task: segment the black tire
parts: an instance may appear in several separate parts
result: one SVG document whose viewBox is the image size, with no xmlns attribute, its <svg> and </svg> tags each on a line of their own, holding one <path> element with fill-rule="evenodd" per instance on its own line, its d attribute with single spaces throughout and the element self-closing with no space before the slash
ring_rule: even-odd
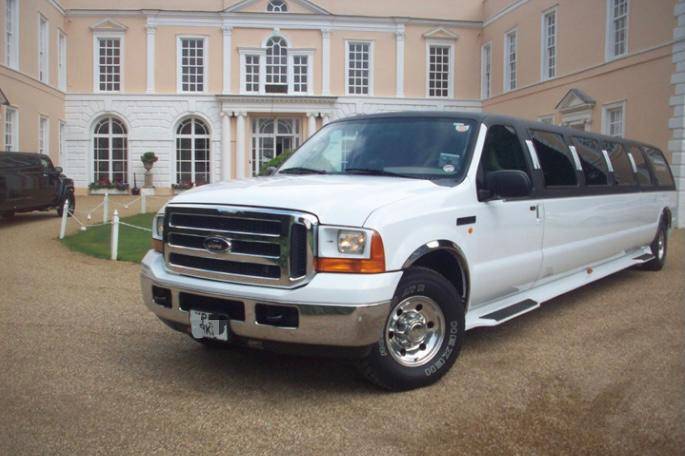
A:
<svg viewBox="0 0 685 456">
<path fill-rule="evenodd" d="M 454 286 L 441 275 L 430 269 L 415 266 L 405 272 L 398 286 L 392 301 L 390 312 L 379 341 L 374 345 L 367 356 L 358 362 L 358 367 L 362 375 L 368 380 L 385 389 L 395 391 L 407 390 L 427 386 L 436 382 L 449 370 L 458 357 L 464 336 L 465 318 L 462 300 Z M 426 359 L 421 365 L 413 366 L 402 365 L 394 356 L 399 356 L 398 351 L 388 347 L 388 341 L 393 338 L 389 330 L 390 320 L 402 303 L 412 302 L 406 299 L 411 297 L 428 298 L 438 305 L 444 318 L 444 334 L 441 345 L 435 344 L 435 350 L 430 358 Z"/>
<path fill-rule="evenodd" d="M 15 212 L 13 211 L 6 211 L 1 213 L 0 212 L 0 216 L 5 219 L 10 219 L 14 217 L 15 216 Z"/>
<path fill-rule="evenodd" d="M 69 210 L 68 217 L 72 216 L 75 210 L 75 197 L 73 193 L 69 193 L 67 197 L 67 199 L 69 202 Z M 57 208 L 57 215 L 61 218 L 63 214 L 64 200 L 62 200 L 60 205 Z"/>
<path fill-rule="evenodd" d="M 668 229 L 666 224 L 662 218 L 662 220 L 659 225 L 656 236 L 650 246 L 654 258 L 651 260 L 643 264 L 642 267 L 645 270 L 654 271 L 658 271 L 662 270 L 665 264 L 666 260 L 668 244 Z"/>
</svg>

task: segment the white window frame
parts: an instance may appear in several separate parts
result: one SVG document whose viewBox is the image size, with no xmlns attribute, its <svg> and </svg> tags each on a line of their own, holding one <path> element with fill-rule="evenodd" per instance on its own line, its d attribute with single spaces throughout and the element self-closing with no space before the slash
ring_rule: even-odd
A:
<svg viewBox="0 0 685 456">
<path fill-rule="evenodd" d="M 7 127 L 8 111 L 11 111 L 13 114 L 13 120 L 11 128 L 10 135 L 12 138 L 12 147 L 11 151 L 19 151 L 19 111 L 16 107 L 6 106 L 5 109 L 5 116 L 3 120 L 3 124 L 4 136 L 3 140 L 4 142 L 4 150 L 7 151 Z"/>
<path fill-rule="evenodd" d="M 609 111 L 616 110 L 614 109 L 620 108 L 622 113 L 621 126 L 621 134 L 615 137 L 625 137 L 626 125 L 626 101 L 625 100 L 609 103 L 602 106 L 602 133 L 611 137 L 609 121 L 610 123 Z"/>
<path fill-rule="evenodd" d="M 239 49 L 240 65 L 240 94 L 258 94 L 262 95 L 265 94 L 266 61 L 266 49 L 260 48 L 245 48 Z M 257 91 L 246 91 L 246 55 L 253 55 L 259 57 L 259 87 Z"/>
<path fill-rule="evenodd" d="M 426 56 L 425 67 L 426 69 L 425 98 L 453 98 L 454 94 L 454 68 L 455 64 L 454 57 L 454 41 L 451 40 L 428 39 L 430 40 L 426 40 Z M 430 96 L 430 51 L 431 47 L 444 47 L 449 49 L 448 56 L 449 61 L 448 70 L 448 96 Z"/>
<path fill-rule="evenodd" d="M 46 84 L 50 84 L 50 57 L 49 53 L 50 43 L 50 27 L 48 19 L 40 13 L 38 15 L 38 54 L 37 52 L 38 61 L 37 74 L 39 81 Z"/>
<path fill-rule="evenodd" d="M 506 93 L 517 89 L 519 85 L 518 82 L 519 77 L 518 72 L 519 53 L 518 40 L 518 28 L 514 28 L 504 33 L 503 60 L 504 64 L 503 71 L 503 91 Z M 509 57 L 510 53 L 508 38 L 510 34 L 515 34 L 515 38 L 516 58 L 514 62 L 515 66 L 516 79 L 515 80 L 516 84 L 511 88 L 511 77 Z"/>
<path fill-rule="evenodd" d="M 67 43 L 66 34 L 60 29 L 58 29 L 58 35 L 57 50 L 58 54 L 57 58 L 58 70 L 58 89 L 62 91 L 66 91 L 67 69 Z"/>
<path fill-rule="evenodd" d="M 541 81 L 546 81 L 556 78 L 558 73 L 558 39 L 559 35 L 558 30 L 558 8 L 556 6 L 545 11 L 541 15 L 541 32 L 540 36 L 541 54 Z M 549 48 L 547 42 L 549 38 L 547 34 L 548 31 L 546 21 L 548 15 L 554 15 L 554 73 L 550 77 L 549 72 L 550 67 L 549 64 Z"/>
<path fill-rule="evenodd" d="M 17 70 L 19 70 L 20 50 L 20 0 L 6 0 L 5 11 L 5 31 L 4 35 L 5 57 L 5 64 L 10 68 Z M 7 16 L 7 8 L 11 2 L 14 8 L 12 17 Z M 11 34 L 13 42 L 13 47 L 9 48 L 9 41 L 8 36 Z M 11 20 L 11 24 L 7 23 Z"/>
<path fill-rule="evenodd" d="M 625 33 L 625 48 L 622 54 L 614 54 L 615 46 L 615 34 L 614 23 L 615 19 L 613 15 L 613 4 L 614 0 L 606 0 L 605 50 L 605 60 L 609 61 L 628 55 L 629 51 L 629 31 L 630 13 L 631 9 L 630 0 L 626 0 L 626 6 L 627 10 L 626 14 Z"/>
<path fill-rule="evenodd" d="M 287 56 L 288 62 L 288 68 L 287 72 L 288 76 L 288 95 L 313 95 L 313 78 L 314 56 L 314 50 L 304 50 L 290 49 L 289 47 Z M 299 57 L 307 57 L 307 90 L 304 92 L 294 92 L 294 61 L 296 56 Z M 261 66 L 261 59 L 260 64 Z"/>
<path fill-rule="evenodd" d="M 39 133 L 38 144 L 38 151 L 40 154 L 49 155 L 50 151 L 50 126 L 49 117 L 41 114 L 39 116 L 38 135 Z"/>
<path fill-rule="evenodd" d="M 288 8 L 287 3 L 285 0 L 280 0 L 280 5 L 276 6 L 272 0 L 269 0 L 267 3 L 266 11 L 272 13 L 284 13 L 288 12 Z M 268 9 L 271 8 L 273 9 Z"/>
<path fill-rule="evenodd" d="M 95 32 L 93 35 L 93 91 L 99 93 L 122 93 L 125 89 L 125 36 L 124 32 Z M 120 41 L 119 71 L 120 75 L 119 87 L 119 91 L 114 91 L 100 90 L 99 86 L 100 80 L 99 52 L 100 48 L 99 43 L 100 39 L 119 39 Z"/>
<path fill-rule="evenodd" d="M 481 99 L 489 99 L 492 95 L 492 42 L 490 41 L 481 46 Z M 485 73 L 487 68 L 489 68 L 489 72 Z M 486 48 L 487 50 L 487 62 L 486 59 Z M 486 73 L 487 75 L 487 81 L 486 78 Z"/>
<path fill-rule="evenodd" d="M 374 90 L 374 40 L 356 39 L 351 39 L 349 40 L 345 40 L 345 44 L 344 48 L 345 52 L 344 83 L 346 96 L 363 97 L 369 97 L 373 96 Z M 350 44 L 354 44 L 363 43 L 369 45 L 369 69 L 368 82 L 369 86 L 366 94 L 362 94 L 350 93 L 349 88 L 349 63 Z"/>
<path fill-rule="evenodd" d="M 178 35 L 177 40 L 177 93 L 182 94 L 200 94 L 208 92 L 209 58 L 209 47 L 208 49 L 209 42 L 208 37 L 204 35 Z M 184 91 L 182 85 L 182 39 L 197 39 L 203 41 L 203 91 Z"/>
</svg>

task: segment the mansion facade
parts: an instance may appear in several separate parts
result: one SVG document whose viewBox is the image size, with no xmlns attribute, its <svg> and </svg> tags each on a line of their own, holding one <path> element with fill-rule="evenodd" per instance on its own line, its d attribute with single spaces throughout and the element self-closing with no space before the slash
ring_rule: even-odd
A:
<svg viewBox="0 0 685 456">
<path fill-rule="evenodd" d="M 258 174 L 261 166 L 275 156 L 294 149 L 327 122 L 352 115 L 403 110 L 492 111 L 641 140 L 659 146 L 671 159 L 680 195 L 680 213 L 685 215 L 685 4 L 672 0 L 391 0 L 118 0 L 0 0 L 0 101 L 4 103 L 0 125 L 0 149 L 49 153 L 84 193 L 90 184 L 104 181 L 141 186 L 144 169 L 139 156 L 151 150 L 160 158 L 153 168 L 156 191 L 167 192 L 176 186 L 242 178 Z"/>
</svg>

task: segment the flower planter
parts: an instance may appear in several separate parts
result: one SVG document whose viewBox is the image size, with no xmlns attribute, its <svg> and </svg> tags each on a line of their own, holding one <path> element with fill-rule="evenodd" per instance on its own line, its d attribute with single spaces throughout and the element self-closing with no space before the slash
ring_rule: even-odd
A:
<svg viewBox="0 0 685 456">
<path fill-rule="evenodd" d="M 130 191 L 126 190 L 108 189 L 100 188 L 102 189 L 89 189 L 89 195 L 103 195 L 107 193 L 107 194 L 112 195 L 128 195 Z"/>
</svg>

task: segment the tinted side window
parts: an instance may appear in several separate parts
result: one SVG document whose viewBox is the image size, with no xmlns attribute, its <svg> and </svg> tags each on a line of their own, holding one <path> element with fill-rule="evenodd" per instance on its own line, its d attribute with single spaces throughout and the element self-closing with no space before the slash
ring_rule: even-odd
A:
<svg viewBox="0 0 685 456">
<path fill-rule="evenodd" d="M 651 173 L 648 164 L 643 155 L 641 150 L 636 146 L 630 146 L 629 150 L 630 154 L 633 158 L 637 169 L 637 179 L 639 184 L 643 187 L 648 187 L 653 185 Z"/>
<path fill-rule="evenodd" d="M 525 162 L 523 149 L 516 133 L 512 127 L 499 125 L 489 127 L 484 146 L 483 157 L 482 161 L 485 172 L 501 170 L 519 170 L 527 172 L 527 167 Z"/>
<path fill-rule="evenodd" d="M 561 186 L 572 186 L 577 185 L 576 172 L 570 152 L 563 139 L 560 135 L 549 132 L 532 130 L 532 138 L 544 176 L 546 187 Z"/>
<path fill-rule="evenodd" d="M 609 173 L 608 166 L 599 146 L 599 142 L 591 138 L 577 136 L 573 138 L 573 142 L 581 162 L 585 178 L 586 185 L 596 186 L 601 185 L 608 185 L 609 181 Z"/>
<path fill-rule="evenodd" d="M 619 143 L 605 142 L 604 147 L 607 151 L 612 164 L 617 185 L 626 186 L 636 184 L 635 176 L 633 172 L 632 166 L 623 145 Z"/>
<path fill-rule="evenodd" d="M 661 151 L 653 148 L 645 147 L 643 149 L 647 158 L 650 162 L 659 186 L 673 186 L 674 182 L 667 162 Z"/>
</svg>

